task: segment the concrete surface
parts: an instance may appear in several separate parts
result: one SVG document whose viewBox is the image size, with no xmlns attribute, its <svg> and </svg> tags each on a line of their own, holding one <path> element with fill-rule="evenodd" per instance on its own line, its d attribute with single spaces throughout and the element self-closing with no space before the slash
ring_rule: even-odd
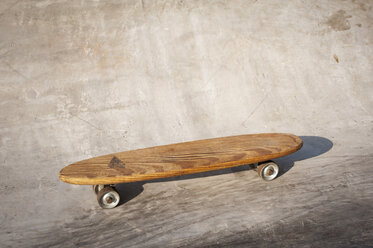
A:
<svg viewBox="0 0 373 248">
<path fill-rule="evenodd" d="M 113 1 L 106 0 L 88 1 L 25 1 L 1 0 L 0 5 L 0 241 L 2 247 L 281 247 L 373 247 L 373 241 L 373 70 L 373 15 L 373 1 Z M 288 132 L 303 136 L 305 147 L 296 154 L 278 160 L 282 168 L 282 175 L 275 181 L 268 183 L 261 181 L 255 173 L 246 166 L 216 172 L 141 183 L 119 185 L 123 201 L 117 209 L 100 210 L 90 187 L 69 185 L 58 181 L 57 173 L 67 164 L 94 156 L 131 149 L 198 139 L 259 132 Z"/>
</svg>

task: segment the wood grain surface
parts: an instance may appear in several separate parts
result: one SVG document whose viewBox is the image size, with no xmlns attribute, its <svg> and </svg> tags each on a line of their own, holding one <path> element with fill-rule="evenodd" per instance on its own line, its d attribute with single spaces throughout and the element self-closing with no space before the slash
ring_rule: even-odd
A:
<svg viewBox="0 0 373 248">
<path fill-rule="evenodd" d="M 302 146 L 302 140 L 297 136 L 291 134 L 269 133 L 263 134 L 254 134 L 234 136 L 202 140 L 168 145 L 154 147 L 117 153 L 96 157 L 71 164 L 62 169 L 59 174 L 59 178 L 63 181 L 68 183 L 89 185 L 98 184 L 112 184 L 139 181 L 176 176 L 226 168 L 247 164 L 255 163 L 287 155 L 299 150 Z"/>
</svg>

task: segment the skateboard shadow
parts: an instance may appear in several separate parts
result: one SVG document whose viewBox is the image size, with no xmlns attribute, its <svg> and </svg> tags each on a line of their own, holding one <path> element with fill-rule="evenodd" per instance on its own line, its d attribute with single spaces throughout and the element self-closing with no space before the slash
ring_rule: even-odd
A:
<svg viewBox="0 0 373 248">
<path fill-rule="evenodd" d="M 279 158 L 273 160 L 279 165 L 280 169 L 278 177 L 282 176 L 290 170 L 295 164 L 295 162 L 300 161 L 318 156 L 327 152 L 333 147 L 333 142 L 327 138 L 316 136 L 299 136 L 303 141 L 303 147 L 298 151 L 292 154 Z M 120 184 L 116 185 L 116 189 L 121 196 L 121 200 L 119 204 L 120 205 L 124 204 L 143 192 L 143 185 L 146 183 L 161 182 L 165 182 L 198 178 L 213 176 L 243 171 L 249 170 L 253 170 L 255 168 L 251 165 L 246 164 L 240 166 L 218 170 L 204 172 L 192 174 L 173 177 L 152 180 L 139 182 L 127 183 Z"/>
<path fill-rule="evenodd" d="M 142 181 L 140 182 L 136 182 L 117 184 L 115 187 L 120 196 L 120 201 L 118 205 L 119 206 L 131 200 L 143 192 L 144 189 L 143 186 L 146 182 Z"/>
<path fill-rule="evenodd" d="M 332 149 L 333 145 L 332 141 L 326 138 L 317 136 L 299 136 L 303 141 L 303 145 L 301 149 L 295 153 L 279 158 L 273 160 L 279 165 L 280 169 L 279 177 L 287 172 L 294 166 L 295 162 L 304 160 L 316 157 L 327 152 Z"/>
</svg>

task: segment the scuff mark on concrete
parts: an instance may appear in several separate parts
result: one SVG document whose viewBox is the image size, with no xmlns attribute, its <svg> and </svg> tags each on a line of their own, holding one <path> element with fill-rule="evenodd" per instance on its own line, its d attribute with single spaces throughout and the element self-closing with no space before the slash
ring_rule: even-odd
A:
<svg viewBox="0 0 373 248">
<path fill-rule="evenodd" d="M 346 15 L 346 12 L 343 10 L 339 10 L 329 17 L 327 21 L 325 23 L 331 28 L 336 31 L 342 31 L 349 30 L 351 27 L 350 23 L 348 19 L 352 17 L 351 15 Z"/>
<path fill-rule="evenodd" d="M 20 3 L 20 0 L 16 1 L 12 4 L 12 5 L 7 8 L 2 12 L 0 14 L 0 18 L 6 13 L 10 11 L 8 10 L 11 10 L 14 6 L 18 4 L 19 1 Z"/>
</svg>

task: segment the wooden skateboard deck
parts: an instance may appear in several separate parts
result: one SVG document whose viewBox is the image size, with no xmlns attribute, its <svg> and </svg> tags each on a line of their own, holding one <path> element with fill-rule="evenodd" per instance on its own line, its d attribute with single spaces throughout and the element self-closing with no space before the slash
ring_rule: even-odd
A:
<svg viewBox="0 0 373 248">
<path fill-rule="evenodd" d="M 215 170 L 247 164 L 254 164 L 260 176 L 267 181 L 273 180 L 279 174 L 279 168 L 277 164 L 268 160 L 284 156 L 292 153 L 298 150 L 302 147 L 302 141 L 299 137 L 290 134 L 270 133 L 265 134 L 259 134 L 243 135 L 210 139 L 174 144 L 141 149 L 110 154 L 89 159 L 74 163 L 67 166 L 60 171 L 59 177 L 62 181 L 73 184 L 94 185 L 93 188 L 97 196 L 97 200 L 102 208 L 114 208 L 120 203 L 120 195 L 112 185 L 114 184 L 162 178 Z"/>
<path fill-rule="evenodd" d="M 300 149 L 302 145 L 302 141 L 299 137 L 290 134 L 270 133 L 264 134 L 253 134 L 210 139 L 167 145 L 128 151 L 101 156 L 77 162 L 67 166 L 60 171 L 59 178 L 66 183 L 89 185 L 102 184 L 113 184 L 147 180 L 195 173 L 260 162 L 284 156 L 294 152 Z"/>
</svg>

